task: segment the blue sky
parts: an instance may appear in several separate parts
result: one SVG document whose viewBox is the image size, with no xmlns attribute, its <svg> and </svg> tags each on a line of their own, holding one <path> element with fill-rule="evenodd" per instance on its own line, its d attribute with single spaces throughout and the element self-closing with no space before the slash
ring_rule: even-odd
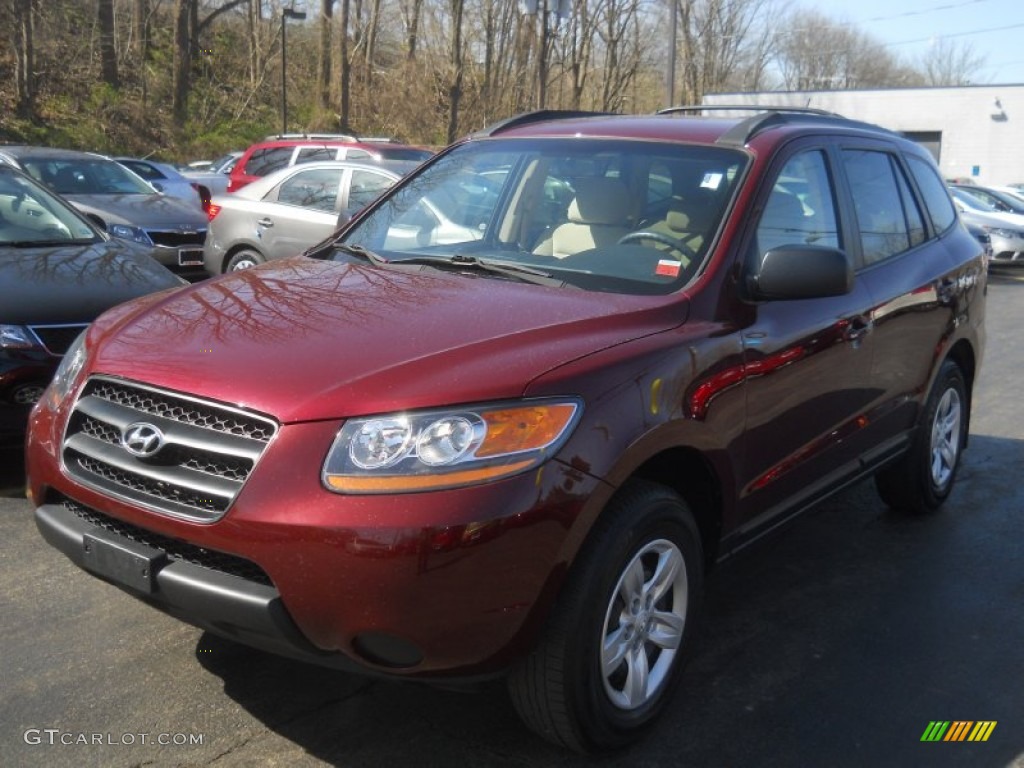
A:
<svg viewBox="0 0 1024 768">
<path fill-rule="evenodd" d="M 934 0 L 930 3 L 923 0 L 806 0 L 794 3 L 794 7 L 813 8 L 838 23 L 850 23 L 857 29 L 886 44 L 889 50 L 903 58 L 915 61 L 925 52 L 933 39 L 943 37 L 960 45 L 969 43 L 976 54 L 985 55 L 985 65 L 976 72 L 975 82 L 979 84 L 1024 84 L 1024 0 Z"/>
</svg>

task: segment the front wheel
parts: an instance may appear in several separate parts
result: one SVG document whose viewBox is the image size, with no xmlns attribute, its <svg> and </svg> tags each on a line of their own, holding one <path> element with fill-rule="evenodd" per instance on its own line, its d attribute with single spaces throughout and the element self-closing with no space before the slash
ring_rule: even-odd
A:
<svg viewBox="0 0 1024 768">
<path fill-rule="evenodd" d="M 966 384 L 960 369 L 954 362 L 946 360 L 942 367 L 927 401 L 915 436 L 907 453 L 896 463 L 880 470 L 876 475 L 876 487 L 884 502 L 896 511 L 920 514 L 936 510 L 951 493 L 966 440 L 968 419 L 968 401 Z"/>
<path fill-rule="evenodd" d="M 684 501 L 670 489 L 654 483 L 634 482 L 624 488 L 611 502 L 580 555 L 556 605 L 541 644 L 510 674 L 509 689 L 516 708 L 527 725 L 550 741 L 584 753 L 614 749 L 635 740 L 664 710 L 677 683 L 692 636 L 703 587 L 703 554 L 697 527 Z"/>
</svg>

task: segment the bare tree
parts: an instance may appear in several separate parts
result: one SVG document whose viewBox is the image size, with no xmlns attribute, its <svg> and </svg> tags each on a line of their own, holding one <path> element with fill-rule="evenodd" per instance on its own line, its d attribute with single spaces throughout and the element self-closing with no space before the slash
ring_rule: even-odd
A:
<svg viewBox="0 0 1024 768">
<path fill-rule="evenodd" d="M 939 38 L 930 47 L 920 60 L 920 66 L 926 85 L 935 86 L 963 86 L 977 82 L 976 72 L 984 66 L 987 56 L 977 53 L 969 43 L 959 44 L 946 38 Z"/>
<path fill-rule="evenodd" d="M 796 90 L 844 89 L 918 84 L 921 78 L 876 40 L 868 35 L 848 25 L 840 24 L 814 10 L 800 10 L 789 16 L 779 35 L 777 60 L 786 88 Z"/>
<path fill-rule="evenodd" d="M 763 73 L 770 48 L 768 30 L 773 9 L 772 0 L 695 0 L 688 2 L 680 2 L 678 9 L 679 27 L 679 59 L 681 67 L 681 103 L 698 103 L 706 92 L 726 89 L 738 80 L 747 80 L 751 71 Z"/>
</svg>

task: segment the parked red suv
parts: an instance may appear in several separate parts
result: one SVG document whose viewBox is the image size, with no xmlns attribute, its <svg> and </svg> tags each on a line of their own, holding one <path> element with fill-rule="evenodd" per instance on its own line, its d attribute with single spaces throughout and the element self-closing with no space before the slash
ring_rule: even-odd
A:
<svg viewBox="0 0 1024 768">
<path fill-rule="evenodd" d="M 252 182 L 282 168 L 297 164 L 328 160 L 350 160 L 369 161 L 394 160 L 422 162 L 433 155 L 429 150 L 402 144 L 388 139 L 366 138 L 337 134 L 288 134 L 271 137 L 248 147 L 230 171 L 227 192 L 235 192 Z"/>
<path fill-rule="evenodd" d="M 983 352 L 986 267 L 982 247 L 963 227 L 928 152 L 889 131 L 829 115 L 772 110 L 751 116 L 534 114 L 514 118 L 451 146 L 357 215 L 336 238 L 307 253 L 122 306 L 103 315 L 75 344 L 32 418 L 27 461 L 37 523 L 45 539 L 86 570 L 199 627 L 276 653 L 336 667 L 424 680 L 472 680 L 506 674 L 514 703 L 526 722 L 545 737 L 582 752 L 617 747 L 637 737 L 666 707 L 693 639 L 706 569 L 826 496 L 874 472 L 884 502 L 907 513 L 934 511 L 950 494 L 967 437 L 971 395 Z M 464 229 L 460 238 L 441 237 L 437 210 Z"/>
</svg>

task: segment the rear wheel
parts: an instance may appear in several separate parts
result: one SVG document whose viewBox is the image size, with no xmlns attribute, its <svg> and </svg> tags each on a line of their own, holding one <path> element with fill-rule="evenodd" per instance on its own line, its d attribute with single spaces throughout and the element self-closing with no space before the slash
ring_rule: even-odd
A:
<svg viewBox="0 0 1024 768">
<path fill-rule="evenodd" d="M 924 409 L 919 427 L 909 450 L 897 463 L 883 469 L 876 474 L 876 486 L 881 497 L 893 510 L 918 514 L 934 511 L 942 504 L 952 491 L 966 438 L 968 418 L 968 402 L 966 385 L 961 370 L 954 362 L 947 360 L 943 364 Z"/>
<path fill-rule="evenodd" d="M 554 611 L 541 644 L 510 674 L 509 688 L 515 706 L 526 724 L 547 739 L 580 752 L 594 752 L 620 747 L 638 738 L 664 709 L 678 680 L 693 630 L 703 586 L 703 554 L 695 522 L 684 501 L 670 489 L 653 483 L 633 482 L 614 498 L 578 559 Z"/>
<path fill-rule="evenodd" d="M 234 253 L 225 266 L 225 272 L 235 271 L 249 268 L 264 263 L 265 259 L 259 252 L 251 249 L 244 249 Z"/>
</svg>

